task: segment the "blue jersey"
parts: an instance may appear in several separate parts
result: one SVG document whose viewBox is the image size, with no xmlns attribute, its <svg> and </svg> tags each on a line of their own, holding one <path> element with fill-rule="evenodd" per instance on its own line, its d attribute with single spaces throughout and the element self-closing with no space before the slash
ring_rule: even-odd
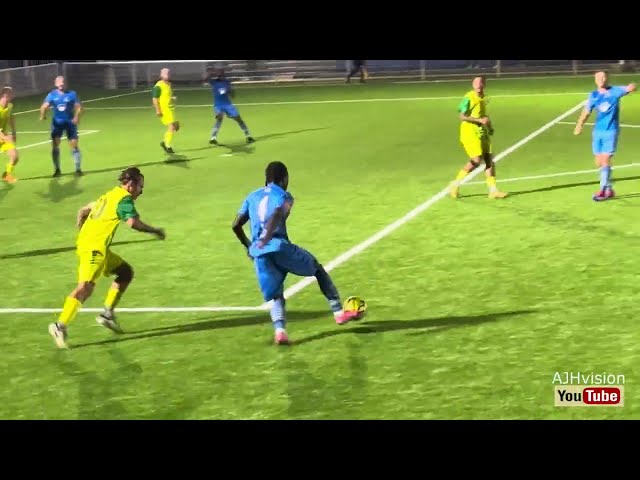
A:
<svg viewBox="0 0 640 480">
<path fill-rule="evenodd" d="M 607 88 L 603 93 L 598 90 L 591 92 L 587 100 L 586 109 L 590 112 L 596 109 L 596 118 L 593 132 L 617 132 L 619 128 L 620 99 L 628 93 L 626 87 L 616 86 L 612 86 Z"/>
<path fill-rule="evenodd" d="M 250 221 L 252 244 L 249 250 L 250 256 L 257 257 L 274 252 L 279 251 L 283 243 L 290 243 L 288 236 L 286 224 L 286 219 L 276 226 L 273 237 L 262 249 L 258 249 L 255 244 L 266 232 L 265 227 L 267 223 L 277 209 L 286 203 L 293 205 L 293 198 L 291 194 L 274 183 L 271 183 L 266 186 L 249 194 L 243 203 L 239 211 L 239 215 L 247 215 Z"/>
<path fill-rule="evenodd" d="M 233 104 L 229 95 L 232 88 L 230 82 L 226 79 L 215 78 L 211 78 L 209 81 L 210 86 L 211 86 L 214 99 L 214 106 L 224 106 Z"/>
<path fill-rule="evenodd" d="M 55 89 L 49 93 L 45 99 L 45 103 L 47 103 L 52 107 L 54 112 L 52 122 L 56 124 L 68 123 L 72 120 L 75 114 L 75 106 L 80 103 L 79 99 L 75 91 L 65 91 L 61 92 Z"/>
</svg>

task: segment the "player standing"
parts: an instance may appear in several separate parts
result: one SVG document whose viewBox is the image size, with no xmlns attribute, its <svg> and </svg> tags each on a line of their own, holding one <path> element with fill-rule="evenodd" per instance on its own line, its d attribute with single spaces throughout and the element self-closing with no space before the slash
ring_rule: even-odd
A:
<svg viewBox="0 0 640 480">
<path fill-rule="evenodd" d="M 210 67 L 203 81 L 211 87 L 214 101 L 214 113 L 216 121 L 211 133 L 210 144 L 218 145 L 217 136 L 219 131 L 225 114 L 236 121 L 246 136 L 247 143 L 252 143 L 256 141 L 251 135 L 247 126 L 234 105 L 231 100 L 235 93 L 230 81 L 226 77 L 223 67 L 214 69 Z"/>
<path fill-rule="evenodd" d="M 104 311 L 96 319 L 99 324 L 118 333 L 122 331 L 116 321 L 114 310 L 133 278 L 133 268 L 116 254 L 111 251 L 110 246 L 120 222 L 125 222 L 134 230 L 153 234 L 163 240 L 165 236 L 164 230 L 150 226 L 142 222 L 133 202 L 143 193 L 144 177 L 138 168 L 131 167 L 124 170 L 119 177 L 120 184 L 91 203 L 80 209 L 78 213 L 77 224 L 80 230 L 77 240 L 77 255 L 79 260 L 78 277 L 78 285 L 65 300 L 64 306 L 57 322 L 49 325 L 49 331 L 60 348 L 66 348 L 67 330 L 68 324 L 73 320 L 84 302 L 91 296 L 98 278 L 102 276 L 116 276 L 105 300 Z"/>
<path fill-rule="evenodd" d="M 360 73 L 360 82 L 365 83 L 368 77 L 368 73 L 365 60 L 352 60 L 352 67 L 346 78 L 346 83 L 350 83 L 352 78 L 355 74 Z"/>
<path fill-rule="evenodd" d="M 175 108 L 174 101 L 177 99 L 173 95 L 172 85 L 170 79 L 170 70 L 167 68 L 163 68 L 160 73 L 160 78 L 155 85 L 152 91 L 152 101 L 156 111 L 156 115 L 160 118 L 162 124 L 167 127 L 163 140 L 160 145 L 167 153 L 171 154 L 175 153 L 172 147 L 172 142 L 174 134 L 180 129 L 180 124 L 175 115 Z"/>
<path fill-rule="evenodd" d="M 9 158 L 9 162 L 5 170 L 2 175 L 2 179 L 6 182 L 12 184 L 17 181 L 13 175 L 13 171 L 19 159 L 18 151 L 15 144 L 16 140 L 16 132 L 15 117 L 13 113 L 13 106 L 12 102 L 13 96 L 13 92 L 11 87 L 5 86 L 0 91 L 0 152 L 6 152 Z M 8 132 L 10 126 L 11 133 Z"/>
<path fill-rule="evenodd" d="M 455 181 L 450 186 L 450 195 L 454 198 L 458 197 L 460 183 L 466 176 L 480 166 L 483 161 L 485 165 L 486 180 L 490 198 L 505 198 L 506 194 L 498 190 L 496 183 L 496 166 L 493 160 L 491 138 L 494 132 L 492 123 L 487 114 L 487 100 L 484 89 L 486 84 L 485 78 L 480 76 L 474 78 L 472 82 L 473 89 L 466 94 L 458 107 L 461 122 L 460 127 L 460 141 L 470 160 L 458 174 Z"/>
<path fill-rule="evenodd" d="M 46 97 L 40 109 L 40 121 L 46 119 L 46 110 L 52 106 L 53 112 L 51 129 L 52 149 L 52 156 L 54 167 L 54 172 L 53 176 L 57 177 L 61 175 L 59 146 L 63 132 L 65 133 L 70 145 L 75 165 L 75 172 L 76 176 L 82 176 L 81 163 L 81 153 L 78 146 L 78 126 L 80 117 L 83 110 L 81 103 L 75 91 L 65 90 L 64 76 L 58 76 L 55 80 L 55 87 Z"/>
<path fill-rule="evenodd" d="M 289 241 L 287 232 L 286 221 L 293 205 L 293 197 L 287 190 L 289 179 L 287 167 L 281 162 L 273 162 L 267 165 L 265 186 L 249 194 L 243 203 L 232 226 L 234 233 L 247 250 L 248 255 L 254 261 L 258 282 L 265 301 L 274 301 L 270 313 L 275 331 L 275 344 L 285 344 L 289 342 L 286 330 L 285 302 L 283 284 L 288 273 L 308 277 L 314 276 L 317 280 L 321 291 L 327 299 L 337 324 L 342 325 L 358 317 L 358 311 L 343 311 L 341 299 L 332 279 L 312 254 Z M 250 220 L 252 239 L 250 242 L 242 227 Z"/>
<path fill-rule="evenodd" d="M 636 84 L 630 84 L 626 86 L 609 86 L 607 72 L 600 71 L 595 74 L 595 83 L 598 88 L 589 94 L 585 107 L 578 120 L 574 131 L 574 135 L 580 135 L 584 125 L 593 110 L 596 109 L 596 118 L 592 134 L 592 149 L 596 164 L 600 169 L 600 190 L 592 197 L 594 201 L 602 201 L 615 197 L 611 182 L 611 159 L 616 152 L 620 129 L 619 115 L 621 98 L 636 90 Z"/>
</svg>

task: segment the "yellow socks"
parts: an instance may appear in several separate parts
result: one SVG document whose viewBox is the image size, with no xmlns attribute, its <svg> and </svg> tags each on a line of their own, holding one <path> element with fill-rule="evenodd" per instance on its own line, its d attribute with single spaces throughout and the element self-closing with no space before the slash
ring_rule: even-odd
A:
<svg viewBox="0 0 640 480">
<path fill-rule="evenodd" d="M 105 302 L 105 305 L 104 305 L 107 310 L 111 311 L 115 309 L 121 298 L 123 292 L 114 288 L 112 286 L 108 292 Z"/>
<path fill-rule="evenodd" d="M 489 176 L 486 178 L 486 182 L 490 192 L 494 192 L 497 190 L 496 179 L 494 176 Z"/>
<path fill-rule="evenodd" d="M 164 141 L 165 145 L 167 148 L 171 147 L 171 143 L 173 138 L 174 132 L 170 131 L 167 131 L 164 136 Z"/>
<path fill-rule="evenodd" d="M 64 304 L 63 310 L 60 315 L 58 321 L 62 325 L 66 326 L 74 319 L 78 312 L 82 304 L 78 299 L 71 297 L 67 297 Z"/>
<path fill-rule="evenodd" d="M 464 170 L 460 170 L 457 175 L 456 180 L 458 182 L 459 182 L 465 178 L 468 174 L 469 173 Z"/>
<path fill-rule="evenodd" d="M 6 169 L 6 173 L 8 174 L 12 174 L 14 167 L 14 165 L 10 163 L 8 163 Z"/>
</svg>

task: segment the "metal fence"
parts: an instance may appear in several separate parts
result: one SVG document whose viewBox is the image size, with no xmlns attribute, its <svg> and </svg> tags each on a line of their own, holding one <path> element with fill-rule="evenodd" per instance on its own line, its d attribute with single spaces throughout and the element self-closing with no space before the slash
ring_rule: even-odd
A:
<svg viewBox="0 0 640 480">
<path fill-rule="evenodd" d="M 161 68 L 167 67 L 171 69 L 173 83 L 182 87 L 188 86 L 199 87 L 208 66 L 224 66 L 230 79 L 238 83 L 269 83 L 276 84 L 296 82 L 342 82 L 351 66 L 351 60 L 209 60 L 119 61 L 98 60 L 92 61 L 73 61 L 21 60 L 22 67 L 0 69 L 0 81 L 12 86 L 19 96 L 43 93 L 53 87 L 53 79 L 58 74 L 64 74 L 68 85 L 73 88 L 91 87 L 110 90 L 148 88 L 157 80 Z M 468 77 L 477 74 L 483 74 L 489 77 L 518 77 L 532 75 L 577 75 L 591 73 L 598 69 L 636 72 L 638 67 L 638 60 L 367 60 L 366 64 L 370 81 L 385 80 L 424 80 Z"/>
</svg>

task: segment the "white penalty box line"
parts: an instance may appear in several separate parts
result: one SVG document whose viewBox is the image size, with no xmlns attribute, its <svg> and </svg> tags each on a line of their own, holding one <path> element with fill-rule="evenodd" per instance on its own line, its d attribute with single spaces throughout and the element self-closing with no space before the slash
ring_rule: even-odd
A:
<svg viewBox="0 0 640 480">
<path fill-rule="evenodd" d="M 447 196 L 449 192 L 448 186 L 400 218 L 365 240 L 324 265 L 325 271 L 330 272 L 392 233 L 399 228 L 412 220 Z M 119 308 L 119 312 L 142 313 L 201 312 L 264 311 L 270 309 L 270 301 L 255 307 L 181 307 Z M 498 162 L 577 111 L 584 106 L 584 101 L 580 103 L 552 120 L 500 153 L 494 157 L 494 162 Z M 316 281 L 315 277 L 306 277 L 284 291 L 284 296 L 288 299 L 295 295 Z M 58 313 L 62 309 L 14 308 L 0 309 L 0 314 L 39 313 Z M 484 170 L 476 169 L 460 183 L 465 185 Z M 80 311 L 95 313 L 103 310 L 87 308 Z"/>
</svg>

